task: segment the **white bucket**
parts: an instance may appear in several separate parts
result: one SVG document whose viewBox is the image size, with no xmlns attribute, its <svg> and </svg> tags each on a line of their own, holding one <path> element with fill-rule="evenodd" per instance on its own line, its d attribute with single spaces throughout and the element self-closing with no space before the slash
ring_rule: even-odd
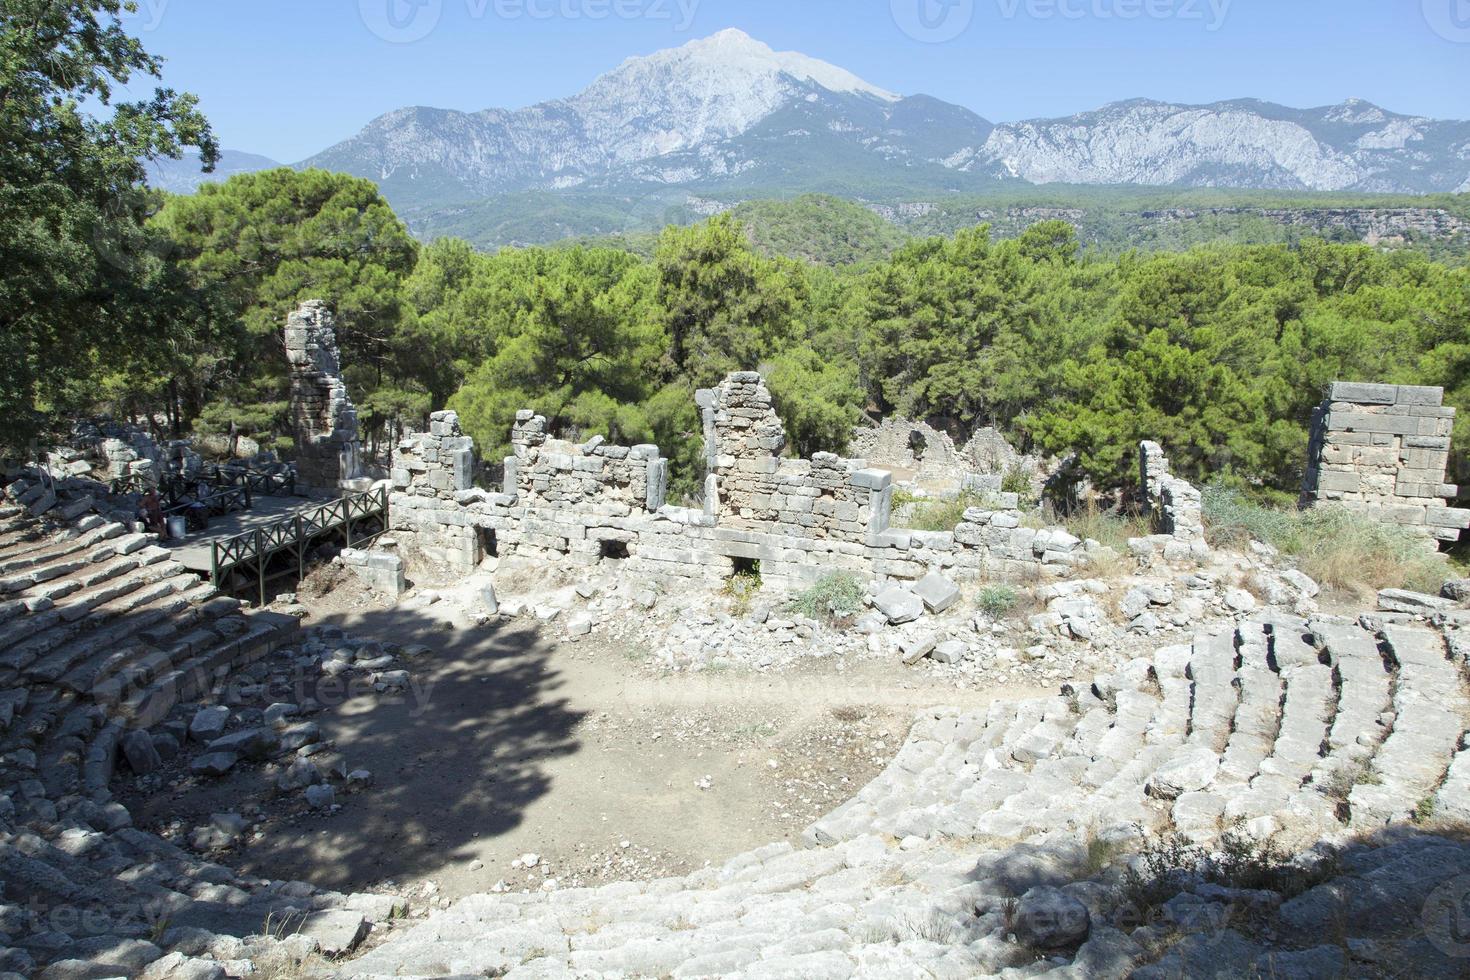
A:
<svg viewBox="0 0 1470 980">
<path fill-rule="evenodd" d="M 185 517 L 181 515 L 175 515 L 167 517 L 167 529 L 170 538 L 182 538 L 186 536 L 187 532 L 187 523 Z"/>
</svg>

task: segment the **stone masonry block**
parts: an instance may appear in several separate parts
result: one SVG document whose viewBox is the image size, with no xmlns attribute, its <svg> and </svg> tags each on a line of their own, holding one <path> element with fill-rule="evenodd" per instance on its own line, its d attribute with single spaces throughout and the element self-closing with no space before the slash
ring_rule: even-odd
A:
<svg viewBox="0 0 1470 980">
<path fill-rule="evenodd" d="M 863 469 L 852 474 L 850 482 L 852 486 L 877 491 L 883 490 L 890 486 L 893 481 L 892 474 L 888 471 L 877 469 Z"/>
<path fill-rule="evenodd" d="M 1470 529 L 1470 510 L 1445 507 L 1431 507 L 1426 509 L 1426 523 L 1432 527 L 1457 529 L 1461 530 Z"/>
<path fill-rule="evenodd" d="M 1430 406 L 1441 406 L 1443 402 L 1443 388 L 1439 387 L 1417 386 L 1397 386 L 1395 402 L 1401 405 Z"/>
<path fill-rule="evenodd" d="M 1337 382 L 1332 384 L 1329 390 L 1329 399 L 1336 402 L 1353 402 L 1363 404 L 1374 404 L 1389 405 L 1398 401 L 1398 387 L 1393 385 L 1352 382 Z"/>
</svg>

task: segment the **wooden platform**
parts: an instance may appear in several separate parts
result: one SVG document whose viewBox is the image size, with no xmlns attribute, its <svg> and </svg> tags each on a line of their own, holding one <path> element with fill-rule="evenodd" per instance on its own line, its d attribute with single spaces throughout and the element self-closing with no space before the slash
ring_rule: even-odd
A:
<svg viewBox="0 0 1470 980">
<path fill-rule="evenodd" d="M 311 511 L 321 506 L 322 501 L 298 497 L 278 497 L 256 496 L 251 509 L 212 519 L 207 529 L 180 540 L 172 540 L 160 543 L 173 551 L 174 558 L 186 567 L 207 577 L 211 575 L 212 545 L 270 525 L 300 513 Z"/>
</svg>

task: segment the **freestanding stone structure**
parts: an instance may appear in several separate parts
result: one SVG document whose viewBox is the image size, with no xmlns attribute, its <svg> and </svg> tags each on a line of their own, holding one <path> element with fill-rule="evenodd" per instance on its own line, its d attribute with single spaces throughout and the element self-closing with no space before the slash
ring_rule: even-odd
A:
<svg viewBox="0 0 1470 980">
<path fill-rule="evenodd" d="M 290 368 L 292 421 L 296 441 L 298 475 L 307 485 L 334 489 L 361 476 L 357 412 L 343 383 L 333 315 L 324 301 L 308 300 L 289 316 L 285 332 L 285 347 Z"/>
<path fill-rule="evenodd" d="M 1470 510 L 1452 508 L 1447 503 L 1458 495 L 1458 487 L 1444 482 L 1456 409 L 1443 406 L 1443 388 L 1339 382 L 1332 384 L 1327 400 L 1314 413 L 1308 465 L 1303 490 L 1303 506 L 1329 501 L 1440 541 L 1455 542 L 1470 524 Z"/>
</svg>

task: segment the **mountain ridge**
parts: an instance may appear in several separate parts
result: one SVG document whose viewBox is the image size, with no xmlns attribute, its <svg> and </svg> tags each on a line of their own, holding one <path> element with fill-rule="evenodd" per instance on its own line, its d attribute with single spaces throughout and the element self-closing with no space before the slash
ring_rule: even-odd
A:
<svg viewBox="0 0 1470 980">
<path fill-rule="evenodd" d="M 450 211 L 479 208 L 510 195 L 578 192 L 646 203 L 681 189 L 698 196 L 770 197 L 820 191 L 856 198 L 900 199 L 981 192 L 1006 185 L 1069 185 L 1413 194 L 1470 192 L 1470 122 L 1436 120 L 1392 112 L 1359 98 L 1305 110 L 1248 98 L 1193 105 L 1139 97 L 1060 117 L 994 123 L 972 111 L 931 96 L 891 93 L 842 68 L 796 52 L 780 52 L 734 28 L 647 56 L 629 58 L 574 95 L 518 109 L 453 110 L 413 105 L 382 114 L 353 136 L 296 165 L 325 167 L 372 179 L 412 224 Z"/>
</svg>

